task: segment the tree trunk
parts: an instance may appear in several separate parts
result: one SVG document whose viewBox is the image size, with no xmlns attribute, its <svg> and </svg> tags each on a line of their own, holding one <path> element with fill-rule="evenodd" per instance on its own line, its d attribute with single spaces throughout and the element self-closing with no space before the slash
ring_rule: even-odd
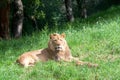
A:
<svg viewBox="0 0 120 80">
<path fill-rule="evenodd" d="M 2 39 L 8 39 L 10 37 L 9 34 L 9 13 L 10 5 L 9 0 L 0 0 L 0 39 L 4 38 Z"/>
<path fill-rule="evenodd" d="M 82 0 L 76 0 L 77 4 L 77 8 L 79 9 L 77 9 L 79 14 L 80 14 L 80 15 L 77 16 L 81 17 L 81 11 L 82 9 L 81 10 Z"/>
<path fill-rule="evenodd" d="M 76 0 L 77 2 L 78 8 L 78 12 L 80 12 L 80 16 L 84 18 L 87 18 L 87 5 L 86 4 L 87 0 Z"/>
<path fill-rule="evenodd" d="M 86 4 L 87 0 L 82 0 L 82 6 L 81 4 L 82 10 L 81 15 L 83 18 L 87 18 L 87 5 Z"/>
<path fill-rule="evenodd" d="M 13 9 L 14 7 L 13 12 L 13 16 L 12 29 L 13 37 L 18 38 L 22 35 L 22 31 L 23 21 L 24 16 L 23 13 L 23 5 L 21 0 L 14 0 L 13 5 Z"/>
<path fill-rule="evenodd" d="M 71 0 L 65 0 L 66 13 L 66 14 L 68 21 L 73 22 L 74 20 L 74 18 L 72 8 L 72 4 Z"/>
</svg>

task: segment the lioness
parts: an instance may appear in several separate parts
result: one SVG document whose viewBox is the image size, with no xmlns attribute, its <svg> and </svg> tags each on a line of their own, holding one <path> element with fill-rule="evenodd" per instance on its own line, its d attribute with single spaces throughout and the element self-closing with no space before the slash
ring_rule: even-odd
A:
<svg viewBox="0 0 120 80">
<path fill-rule="evenodd" d="M 35 63 L 39 61 L 44 61 L 53 60 L 58 61 L 62 60 L 65 61 L 69 61 L 69 62 L 73 60 L 74 60 L 76 61 L 78 65 L 88 64 L 87 62 L 83 62 L 78 60 L 78 58 L 74 58 L 71 54 L 70 48 L 69 47 L 65 39 L 65 35 L 64 33 L 62 34 L 55 33 L 50 35 L 50 39 L 48 43 L 48 47 L 44 49 L 37 50 L 23 53 L 18 59 L 17 62 L 24 66 L 24 67 L 33 66 L 34 66 Z M 95 64 L 91 64 L 89 65 L 93 65 Z"/>
</svg>

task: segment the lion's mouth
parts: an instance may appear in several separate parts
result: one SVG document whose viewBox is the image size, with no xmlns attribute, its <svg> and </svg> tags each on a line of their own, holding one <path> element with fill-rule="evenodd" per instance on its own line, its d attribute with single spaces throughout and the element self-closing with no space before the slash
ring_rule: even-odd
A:
<svg viewBox="0 0 120 80">
<path fill-rule="evenodd" d="M 62 46 L 57 46 L 56 45 L 55 50 L 60 51 L 62 50 Z"/>
</svg>

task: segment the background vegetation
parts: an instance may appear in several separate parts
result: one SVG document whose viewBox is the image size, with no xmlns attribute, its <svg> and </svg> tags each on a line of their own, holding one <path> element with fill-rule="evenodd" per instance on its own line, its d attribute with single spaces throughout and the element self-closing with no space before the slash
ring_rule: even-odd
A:
<svg viewBox="0 0 120 80">
<path fill-rule="evenodd" d="M 24 13 L 23 30 L 23 34 L 30 34 L 36 30 L 41 30 L 45 27 L 47 26 L 48 28 L 53 29 L 54 27 L 55 26 L 59 26 L 59 28 L 61 24 L 63 24 L 67 22 L 68 21 L 66 17 L 66 14 L 68 14 L 66 11 L 65 4 L 65 0 L 36 0 L 32 1 L 34 0 L 22 0 L 22 1 L 24 8 Z M 86 15 L 87 14 L 89 16 L 102 10 L 105 10 L 109 8 L 113 5 L 118 5 L 120 2 L 116 0 L 73 0 L 71 2 L 73 10 L 73 14 L 76 20 L 77 19 L 83 19 L 81 14 L 83 9 L 82 6 L 83 5 L 84 5 L 87 11 Z M 36 21 L 36 25 L 32 23 L 34 22 L 32 21 L 31 17 L 35 17 L 34 18 Z M 81 2 L 79 3 L 77 3 L 77 1 Z M 14 7 L 13 5 L 11 8 Z M 62 25 L 61 27 L 64 28 Z M 67 0 L 69 1 L 71 0 Z"/>
<path fill-rule="evenodd" d="M 97 13 L 86 19 L 77 19 L 72 23 L 66 23 L 59 26 L 54 26 L 54 28 L 50 29 L 49 29 L 47 24 L 41 31 L 39 31 L 31 32 L 31 35 L 25 35 L 21 38 L 17 39 L 5 40 L 1 40 L 0 43 L 0 80 L 34 80 L 84 80 L 119 80 L 120 65 L 119 63 L 120 61 L 120 44 L 120 15 L 120 6 L 114 6 L 104 11 Z M 86 66 L 76 66 L 74 62 L 70 63 L 62 62 L 49 61 L 45 63 L 40 62 L 35 65 L 34 67 L 24 68 L 16 64 L 15 62 L 19 55 L 21 55 L 23 52 L 28 51 L 34 50 L 47 47 L 47 43 L 49 39 L 49 34 L 55 32 L 62 33 L 63 31 L 66 35 L 66 39 L 71 49 L 73 56 L 76 56 L 80 58 L 80 60 L 99 64 L 99 68 L 90 68 Z"/>
</svg>

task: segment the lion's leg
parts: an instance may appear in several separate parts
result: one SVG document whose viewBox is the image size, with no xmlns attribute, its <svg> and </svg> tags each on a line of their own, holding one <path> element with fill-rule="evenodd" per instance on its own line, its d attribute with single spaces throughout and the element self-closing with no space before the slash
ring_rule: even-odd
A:
<svg viewBox="0 0 120 80">
<path fill-rule="evenodd" d="M 76 65 L 87 65 L 89 67 L 98 67 L 98 64 L 91 63 L 89 62 L 77 61 L 76 60 Z"/>
<path fill-rule="evenodd" d="M 33 58 L 29 57 L 24 60 L 23 61 L 21 64 L 25 67 L 26 67 L 26 68 L 30 66 L 34 66 L 35 62 L 35 60 Z"/>
<path fill-rule="evenodd" d="M 23 65 L 25 68 L 29 67 L 29 64 L 25 64 Z"/>
<path fill-rule="evenodd" d="M 98 64 L 94 64 L 89 62 L 80 61 L 79 58 L 72 57 L 72 60 L 76 62 L 76 65 L 86 65 L 90 67 L 98 67 Z"/>
<path fill-rule="evenodd" d="M 26 68 L 30 66 L 31 67 L 35 65 L 35 63 L 27 62 L 29 63 L 21 64 Z"/>
<path fill-rule="evenodd" d="M 24 66 L 25 68 L 32 67 L 35 65 L 33 64 L 25 64 Z"/>
</svg>

